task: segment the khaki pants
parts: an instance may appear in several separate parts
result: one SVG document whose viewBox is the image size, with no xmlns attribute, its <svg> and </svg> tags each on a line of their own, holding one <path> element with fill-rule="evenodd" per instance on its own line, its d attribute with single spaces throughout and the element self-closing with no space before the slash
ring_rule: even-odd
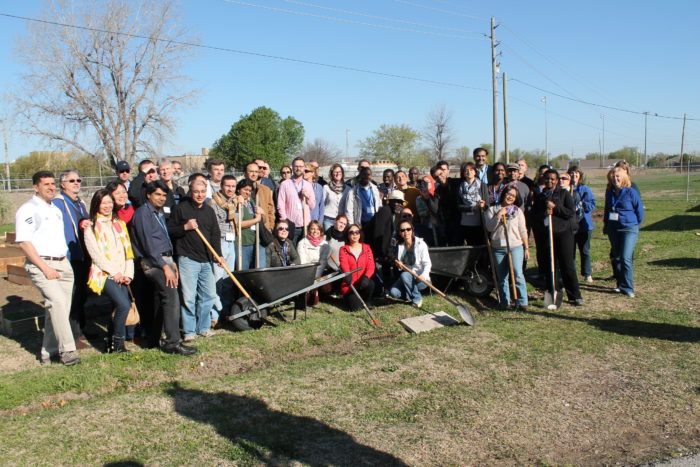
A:
<svg viewBox="0 0 700 467">
<path fill-rule="evenodd" d="M 74 338 L 69 321 L 74 277 L 72 268 L 68 259 L 60 261 L 46 261 L 47 265 L 56 270 L 60 275 L 60 279 L 48 280 L 38 267 L 30 263 L 24 264 L 30 278 L 40 291 L 44 299 L 46 312 L 43 342 L 41 350 L 41 359 L 47 359 L 56 354 L 76 350 Z"/>
</svg>

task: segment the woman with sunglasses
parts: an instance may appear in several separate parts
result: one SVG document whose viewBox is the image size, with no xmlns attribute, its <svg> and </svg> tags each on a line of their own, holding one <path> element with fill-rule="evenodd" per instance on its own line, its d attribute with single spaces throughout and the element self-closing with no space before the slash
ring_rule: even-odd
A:
<svg viewBox="0 0 700 467">
<path fill-rule="evenodd" d="M 574 235 L 575 243 L 578 248 L 581 258 L 580 272 L 586 282 L 589 283 L 593 282 L 592 275 L 590 248 L 590 243 L 594 227 L 591 214 L 596 207 L 596 200 L 590 188 L 583 183 L 583 171 L 577 166 L 572 166 L 568 171 L 574 191 L 578 198 L 578 203 L 575 199 L 578 222 L 578 232 Z M 574 258 L 576 254 L 576 247 L 574 250 Z"/>
<path fill-rule="evenodd" d="M 525 310 L 528 305 L 527 289 L 523 269 L 523 259 L 529 260 L 529 242 L 526 224 L 517 187 L 511 185 L 504 189 L 497 204 L 489 208 L 486 212 L 486 228 L 491 234 L 494 255 L 500 296 L 499 306 L 503 308 L 510 306 L 510 264 L 508 256 L 508 247 L 509 245 L 517 292 L 517 300 L 515 304 L 518 308 Z"/>
<path fill-rule="evenodd" d="M 428 251 L 428 245 L 419 237 L 416 238 L 412 223 L 407 220 L 401 220 L 397 229 L 397 243 L 396 262 L 411 270 L 426 281 L 430 281 L 430 271 L 432 265 Z M 407 300 L 417 307 L 422 307 L 422 299 L 421 290 L 427 289 L 427 285 L 417 279 L 410 273 L 402 270 L 398 278 L 391 287 L 389 291 L 392 298 Z"/>
<path fill-rule="evenodd" d="M 275 238 L 266 248 L 266 267 L 283 267 L 292 265 L 301 264 L 300 258 L 298 252 L 289 238 L 289 234 L 290 228 L 286 220 L 280 220 L 275 225 L 273 234 Z"/>
<path fill-rule="evenodd" d="M 334 225 L 337 215 L 344 214 L 339 208 L 342 200 L 346 192 L 351 188 L 345 184 L 344 177 L 344 168 L 339 164 L 333 164 L 330 169 L 329 174 L 329 182 L 323 188 L 323 200 L 324 208 L 323 212 L 324 216 L 323 225 L 325 232 Z"/>
<path fill-rule="evenodd" d="M 532 226 L 537 248 L 537 260 L 542 274 L 546 281 L 546 287 L 550 289 L 553 283 L 551 267 L 551 257 L 549 239 L 550 219 L 552 224 L 555 265 L 555 273 L 559 267 L 563 284 L 569 299 L 576 307 L 584 304 L 580 291 L 573 255 L 574 245 L 574 229 L 576 222 L 574 201 L 570 194 L 559 186 L 559 173 L 555 170 L 550 168 L 537 183 L 542 183 L 542 191 L 534 194 L 532 213 Z M 553 294 L 555 290 L 548 290 Z"/>
<path fill-rule="evenodd" d="M 375 272 L 375 261 L 370 246 L 363 242 L 362 230 L 358 224 L 351 224 L 345 231 L 345 245 L 340 248 L 339 255 L 340 267 L 343 272 L 349 272 L 359 267 L 361 269 L 355 272 L 341 281 L 341 291 L 347 308 L 351 311 L 359 310 L 363 308 L 361 301 L 350 288 L 350 284 L 352 284 L 365 304 L 369 304 L 374 292 L 374 282 L 372 278 Z"/>
<path fill-rule="evenodd" d="M 85 242 L 86 248 L 92 260 L 87 283 L 91 290 L 100 295 L 104 292 L 115 306 L 115 312 L 109 327 L 109 336 L 107 344 L 107 352 L 127 352 L 124 343 L 126 336 L 126 328 L 125 323 L 131 306 L 131 302 L 128 287 L 134 276 L 134 256 L 128 231 L 125 222 L 119 219 L 114 211 L 114 204 L 107 189 L 101 189 L 94 194 L 90 206 L 89 218 L 93 224 L 85 231 Z"/>
</svg>

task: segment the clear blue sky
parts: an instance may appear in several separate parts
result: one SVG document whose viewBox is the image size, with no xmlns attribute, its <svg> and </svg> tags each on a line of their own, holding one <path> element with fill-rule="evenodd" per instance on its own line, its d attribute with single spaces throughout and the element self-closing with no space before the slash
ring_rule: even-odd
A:
<svg viewBox="0 0 700 467">
<path fill-rule="evenodd" d="M 303 122 L 307 139 L 324 138 L 345 150 L 345 130 L 350 129 L 350 155 L 357 155 L 356 143 L 382 124 L 407 124 L 421 130 L 430 111 L 444 103 L 453 114 L 454 146 L 473 147 L 492 140 L 490 46 L 481 33 L 489 33 L 489 16 L 496 16 L 501 68 L 508 76 L 552 92 L 592 102 L 639 111 L 700 119 L 700 40 L 697 31 L 700 3 L 693 1 L 649 1 L 532 2 L 512 1 L 468 2 L 440 0 L 250 0 L 246 2 L 218 0 L 181 1 L 181 17 L 202 44 L 457 84 L 483 90 L 440 85 L 238 54 L 201 49 L 184 71 L 201 90 L 198 100 L 178 114 L 178 126 L 171 143 L 161 149 L 167 154 L 197 153 L 225 133 L 240 116 L 263 104 Z M 544 108 L 540 97 L 547 95 L 548 119 L 548 149 L 552 156 L 573 151 L 575 156 L 597 151 L 605 113 L 605 153 L 626 145 L 644 148 L 644 116 L 578 104 L 513 81 L 509 82 L 510 147 L 528 149 L 545 149 Z M 24 22 L 0 17 L 0 83 L 4 89 L 16 87 L 20 69 L 13 56 L 15 39 L 25 31 Z M 648 153 L 680 151 L 681 120 L 648 118 Z M 0 12 L 35 17 L 41 14 L 42 1 L 2 2 Z M 10 141 L 11 159 L 46 146 L 15 134 Z M 687 122 L 686 151 L 700 151 L 700 120 Z M 433 26 L 433 28 L 320 9 L 311 5 Z M 255 5 L 335 18 L 331 20 L 250 6 Z M 503 148 L 502 106 L 499 95 L 499 148 Z M 370 23 L 403 30 L 386 29 L 357 23 Z"/>
</svg>

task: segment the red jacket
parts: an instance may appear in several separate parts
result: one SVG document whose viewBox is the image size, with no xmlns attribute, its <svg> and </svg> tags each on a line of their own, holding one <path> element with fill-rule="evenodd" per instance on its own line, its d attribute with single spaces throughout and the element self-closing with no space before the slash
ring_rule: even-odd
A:
<svg viewBox="0 0 700 467">
<path fill-rule="evenodd" d="M 362 243 L 362 251 L 357 260 L 347 244 L 342 246 L 339 251 L 339 258 L 341 270 L 345 272 L 361 267 L 362 269 L 352 274 L 351 280 L 353 284 L 357 283 L 363 276 L 370 278 L 375 274 L 375 261 L 371 249 L 369 245 Z M 348 280 L 344 279 L 341 283 L 340 289 L 343 295 L 347 294 L 350 290 Z"/>
</svg>

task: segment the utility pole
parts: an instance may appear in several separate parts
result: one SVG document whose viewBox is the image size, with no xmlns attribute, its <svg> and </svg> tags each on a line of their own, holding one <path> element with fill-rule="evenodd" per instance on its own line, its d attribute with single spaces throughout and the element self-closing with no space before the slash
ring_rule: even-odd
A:
<svg viewBox="0 0 700 467">
<path fill-rule="evenodd" d="M 506 159 L 506 164 L 510 164 L 509 155 L 509 145 L 508 122 L 507 97 L 507 74 L 505 71 L 502 78 L 503 84 L 503 109 L 504 115 L 504 147 Z"/>
<path fill-rule="evenodd" d="M 491 41 L 492 76 L 492 105 L 493 127 L 493 161 L 497 160 L 498 156 L 497 145 L 498 132 L 497 121 L 497 84 L 498 64 L 496 60 L 497 55 L 496 50 L 498 43 L 495 38 L 495 30 L 497 26 L 495 23 L 495 17 L 491 17 L 491 33 L 490 37 Z"/>
<path fill-rule="evenodd" d="M 546 164 L 549 165 L 548 139 L 548 129 L 547 106 L 547 100 L 546 96 L 542 96 L 541 100 L 544 104 L 545 127 L 545 146 Z"/>
<path fill-rule="evenodd" d="M 9 155 L 7 134 L 6 125 L 6 121 L 4 118 L 2 121 L 2 130 L 4 142 L 5 163 L 6 173 L 6 189 L 9 193 L 11 191 L 10 174 Z"/>
<path fill-rule="evenodd" d="M 605 146 L 605 114 L 600 114 L 600 118 L 602 119 L 602 136 L 601 157 L 601 167 L 604 168 L 606 167 L 605 162 L 605 150 L 604 152 Z"/>
<path fill-rule="evenodd" d="M 644 112 L 644 165 L 646 169 L 648 161 L 647 156 L 647 124 L 648 112 Z"/>
<path fill-rule="evenodd" d="M 686 121 L 686 115 L 684 112 L 682 131 L 681 144 L 680 156 L 681 170 L 682 174 L 682 166 L 684 146 L 684 141 Z M 690 201 L 689 200 L 689 194 L 690 172 L 690 158 L 687 162 L 687 170 L 686 193 L 686 202 Z"/>
<path fill-rule="evenodd" d="M 350 131 L 351 130 L 347 129 L 345 131 L 346 140 L 345 149 L 346 163 L 349 162 L 349 135 Z"/>
</svg>

